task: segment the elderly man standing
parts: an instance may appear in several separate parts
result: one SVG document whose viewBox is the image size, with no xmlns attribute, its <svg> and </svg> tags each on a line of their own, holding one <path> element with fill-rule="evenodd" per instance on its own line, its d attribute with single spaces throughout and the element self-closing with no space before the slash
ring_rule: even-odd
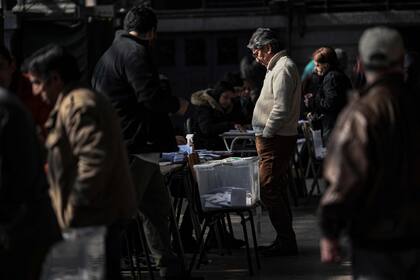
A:
<svg viewBox="0 0 420 280">
<path fill-rule="evenodd" d="M 267 68 L 267 72 L 261 92 L 254 109 L 252 124 L 256 134 L 256 144 L 257 152 L 260 158 L 260 175 L 261 197 L 263 204 L 267 208 L 271 222 L 278 235 L 272 244 L 268 246 L 261 247 L 261 253 L 266 256 L 281 256 L 294 255 L 298 253 L 295 233 L 292 227 L 292 215 L 287 192 L 287 170 L 296 144 L 298 119 L 300 111 L 301 86 L 298 69 L 294 63 L 281 48 L 280 43 L 274 31 L 268 28 L 258 28 L 251 37 L 248 46 L 256 60 Z"/>
<path fill-rule="evenodd" d="M 359 42 L 359 54 L 366 74 L 367 86 L 360 94 L 360 98 L 352 103 L 343 111 L 333 132 L 328 148 L 328 155 L 325 162 L 324 176 L 331 185 L 321 200 L 320 211 L 320 223 L 322 231 L 321 248 L 321 259 L 325 262 L 340 261 L 339 237 L 345 230 L 348 234 L 352 245 L 354 279 L 420 279 L 420 194 L 419 190 L 420 180 L 420 127 L 417 114 L 418 106 L 418 94 L 406 91 L 403 76 L 404 46 L 400 34 L 394 29 L 383 27 L 375 27 L 365 31 Z"/>
<path fill-rule="evenodd" d="M 134 188 L 128 165 L 128 159 L 122 139 L 118 117 L 106 97 L 78 84 L 80 76 L 76 59 L 59 46 L 55 45 L 49 45 L 35 52 L 25 63 L 24 69 L 28 72 L 34 95 L 41 95 L 44 101 L 54 106 L 46 125 L 48 132 L 46 143 L 48 151 L 48 173 L 50 185 L 50 194 L 59 223 L 62 229 L 92 226 L 107 226 L 106 247 L 106 279 L 121 279 L 120 272 L 120 244 L 121 224 L 135 213 L 136 205 L 135 201 Z"/>
</svg>

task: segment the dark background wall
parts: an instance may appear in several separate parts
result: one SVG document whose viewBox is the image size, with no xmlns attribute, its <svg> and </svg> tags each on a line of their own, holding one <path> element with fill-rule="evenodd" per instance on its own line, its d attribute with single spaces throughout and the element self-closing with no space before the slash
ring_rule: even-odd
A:
<svg viewBox="0 0 420 280">
<path fill-rule="evenodd" d="M 408 49 L 420 52 L 420 43 L 417 35 L 420 22 L 420 1 L 349 1 L 337 0 L 321 1 L 211 0 L 148 0 L 157 12 L 159 20 L 158 29 L 158 39 L 155 52 L 160 71 L 168 76 L 176 95 L 188 98 L 193 92 L 213 85 L 228 72 L 239 71 L 240 59 L 251 52 L 245 47 L 253 31 L 258 27 L 271 27 L 277 31 L 286 48 L 301 71 L 309 60 L 311 54 L 316 48 L 326 45 L 343 48 L 349 55 L 349 71 L 356 58 L 358 39 L 365 28 L 375 25 L 387 25 L 397 27 L 403 35 Z M 77 57 L 85 77 L 88 81 L 93 68 L 100 56 L 112 42 L 115 30 L 121 27 L 121 19 L 132 4 L 139 1 L 97 1 L 98 5 L 94 10 L 79 10 L 75 6 L 73 14 L 60 15 L 48 15 L 18 14 L 7 13 L 5 24 L 5 44 L 10 45 L 19 61 L 45 44 L 56 42 L 67 46 Z M 111 10 L 111 15 L 103 15 L 102 9 Z M 16 1 L 7 1 L 9 8 L 16 4 Z M 37 1 L 48 3 L 55 1 Z"/>
</svg>

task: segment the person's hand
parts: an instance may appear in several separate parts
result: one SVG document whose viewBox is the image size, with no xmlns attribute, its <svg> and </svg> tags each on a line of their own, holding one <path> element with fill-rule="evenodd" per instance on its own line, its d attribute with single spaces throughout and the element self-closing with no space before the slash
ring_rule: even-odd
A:
<svg viewBox="0 0 420 280">
<path fill-rule="evenodd" d="M 247 87 L 244 86 L 242 87 L 238 90 L 238 96 L 243 97 L 250 97 L 250 94 L 251 90 Z"/>
<path fill-rule="evenodd" d="M 313 94 L 312 93 L 308 93 L 304 95 L 304 103 L 306 107 L 310 107 L 311 105 L 312 100 L 313 96 Z"/>
<path fill-rule="evenodd" d="M 321 262 L 326 263 L 336 263 L 341 261 L 340 249 L 340 245 L 338 240 L 336 239 L 331 239 L 323 237 L 320 241 L 320 246 Z"/>
<path fill-rule="evenodd" d="M 175 113 L 179 115 L 184 115 L 186 112 L 189 106 L 189 102 L 186 100 L 182 98 L 179 98 L 180 107 L 178 111 Z"/>
<path fill-rule="evenodd" d="M 245 132 L 246 130 L 246 129 L 243 125 L 239 124 L 235 124 L 234 127 L 235 129 L 240 131 L 241 132 Z"/>
<path fill-rule="evenodd" d="M 183 145 L 187 144 L 187 142 L 184 136 L 180 135 L 176 135 L 175 138 L 176 136 L 176 141 L 177 145 Z"/>
</svg>

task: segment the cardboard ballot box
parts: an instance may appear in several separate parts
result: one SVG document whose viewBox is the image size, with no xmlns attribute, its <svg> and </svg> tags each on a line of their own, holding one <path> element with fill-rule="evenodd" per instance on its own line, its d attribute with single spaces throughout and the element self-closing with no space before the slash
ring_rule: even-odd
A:
<svg viewBox="0 0 420 280">
<path fill-rule="evenodd" d="M 253 206 L 259 199 L 259 180 L 258 157 L 249 157 L 243 158 L 232 157 L 221 160 L 217 160 L 201 164 L 194 165 L 201 200 L 201 204 L 204 211 L 208 211 L 226 208 L 244 208 Z"/>
</svg>

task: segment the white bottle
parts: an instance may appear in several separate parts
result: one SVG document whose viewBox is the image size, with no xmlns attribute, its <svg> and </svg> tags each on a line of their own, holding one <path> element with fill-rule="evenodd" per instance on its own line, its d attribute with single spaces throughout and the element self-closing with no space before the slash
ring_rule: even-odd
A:
<svg viewBox="0 0 420 280">
<path fill-rule="evenodd" d="M 188 151 L 188 154 L 190 154 L 194 152 L 194 145 L 193 140 L 194 134 L 188 134 L 186 135 L 187 145 L 190 147 Z"/>
</svg>

